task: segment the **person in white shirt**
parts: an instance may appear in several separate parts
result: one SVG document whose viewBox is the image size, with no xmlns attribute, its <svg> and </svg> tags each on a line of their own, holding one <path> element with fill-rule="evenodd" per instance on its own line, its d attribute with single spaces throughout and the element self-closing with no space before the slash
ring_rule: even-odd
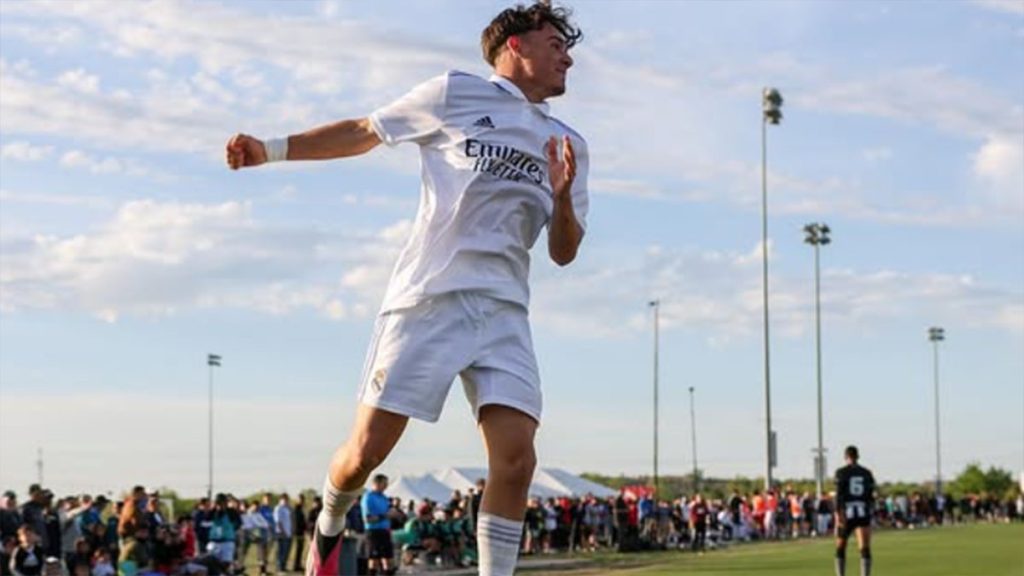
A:
<svg viewBox="0 0 1024 576">
<path fill-rule="evenodd" d="M 344 528 L 345 513 L 360 495 L 369 475 L 384 461 L 402 434 L 410 417 L 436 422 L 454 377 L 460 376 L 488 453 L 489 474 L 477 523 L 480 575 L 511 576 L 515 567 L 528 489 L 535 465 L 534 437 L 541 415 L 540 381 L 528 322 L 530 250 L 546 226 L 548 256 L 561 267 L 574 261 L 586 227 L 588 154 L 584 138 L 551 115 L 546 99 L 564 94 L 571 49 L 582 37 L 566 10 L 540 3 L 503 10 L 482 33 L 481 47 L 495 74 L 486 79 L 454 70 L 424 82 L 403 97 L 363 118 L 342 121 L 291 136 L 264 141 L 238 133 L 226 145 L 226 161 L 232 169 L 254 167 L 270 161 L 334 159 L 364 154 L 381 144 L 415 143 L 420 148 L 422 170 L 421 202 L 411 235 L 394 268 L 368 352 L 359 395 L 360 404 L 350 438 L 334 453 L 324 485 L 324 507 L 318 519 L 305 570 L 311 576 L 331 576 L 337 573 L 337 543 Z"/>
</svg>

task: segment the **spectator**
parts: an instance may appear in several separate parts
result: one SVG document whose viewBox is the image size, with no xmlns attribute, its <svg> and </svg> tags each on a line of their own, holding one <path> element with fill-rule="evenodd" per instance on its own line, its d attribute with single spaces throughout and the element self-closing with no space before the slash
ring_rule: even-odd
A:
<svg viewBox="0 0 1024 576">
<path fill-rule="evenodd" d="M 93 553 L 92 566 L 92 576 L 115 576 L 116 573 L 111 562 L 111 555 L 107 550 L 102 548 L 97 550 Z"/>
<path fill-rule="evenodd" d="M 72 550 L 66 554 L 64 560 L 68 574 L 73 574 L 76 566 L 84 564 L 86 567 L 90 567 L 92 554 L 88 542 L 85 538 L 79 538 L 73 545 Z"/>
<path fill-rule="evenodd" d="M 293 529 L 292 511 L 288 494 L 281 494 L 277 505 L 274 509 L 274 519 L 275 533 L 277 545 L 277 562 L 278 572 L 287 572 L 287 562 L 292 543 Z"/>
<path fill-rule="evenodd" d="M 832 518 L 833 510 L 831 495 L 824 493 L 819 501 L 816 515 L 817 523 L 817 535 L 821 536 L 825 536 L 829 534 L 830 522 Z"/>
<path fill-rule="evenodd" d="M 261 503 L 258 509 L 259 512 L 266 520 L 271 537 L 273 537 L 276 533 L 276 529 L 272 502 L 274 497 L 269 492 L 263 495 Z"/>
<path fill-rule="evenodd" d="M 541 535 L 544 523 L 544 511 L 541 507 L 539 501 L 535 498 L 530 498 L 525 512 L 524 521 L 524 529 L 525 537 L 523 541 L 521 552 L 524 554 L 534 554 L 540 551 L 541 541 Z"/>
<path fill-rule="evenodd" d="M 709 510 L 705 501 L 700 493 L 695 495 L 693 500 L 689 507 L 689 519 L 692 535 L 692 550 L 703 553 L 706 546 L 707 524 Z"/>
<path fill-rule="evenodd" d="M 362 498 L 361 506 L 363 519 L 367 528 L 369 567 L 371 574 L 391 574 L 392 560 L 394 553 L 391 534 L 390 522 L 387 516 L 390 506 L 390 501 L 385 494 L 388 483 L 388 477 L 382 474 L 376 474 L 372 481 L 372 490 L 367 492 Z"/>
<path fill-rule="evenodd" d="M 146 499 L 144 488 L 137 485 L 123 503 L 118 522 L 117 531 L 121 544 L 118 563 L 133 562 L 137 568 L 144 566 L 148 563 L 148 551 L 146 547 L 149 534 L 143 507 Z"/>
<path fill-rule="evenodd" d="M 312 544 L 312 537 L 314 528 L 318 517 L 323 507 L 322 497 L 318 496 L 315 496 L 311 507 L 306 517 L 307 527 L 307 534 L 311 539 L 311 546 Z"/>
<path fill-rule="evenodd" d="M 31 525 L 25 524 L 18 529 L 18 546 L 14 551 L 10 563 L 10 568 L 15 576 L 41 576 L 44 560 L 43 551 L 39 545 L 39 538 Z"/>
<path fill-rule="evenodd" d="M 160 509 L 160 496 L 158 491 L 154 490 L 149 493 L 144 501 L 145 516 L 147 525 L 152 532 L 158 527 L 166 524 L 166 520 Z"/>
<path fill-rule="evenodd" d="M 236 528 L 228 508 L 228 497 L 224 494 L 218 494 L 215 500 L 209 534 L 210 544 L 210 551 L 219 563 L 222 570 L 233 571 L 234 564 Z"/>
<path fill-rule="evenodd" d="M 267 574 L 268 570 L 269 526 L 259 511 L 257 501 L 253 501 L 248 504 L 245 512 L 242 516 L 243 547 L 241 557 L 247 558 L 251 545 L 257 545 L 257 560 L 261 576 Z"/>
<path fill-rule="evenodd" d="M 95 525 L 102 525 L 102 515 L 109 503 L 109 499 L 102 494 L 90 500 L 88 496 L 83 496 L 83 501 L 89 504 L 88 508 L 79 518 L 80 529 L 83 535 L 87 537 L 95 533 Z"/>
<path fill-rule="evenodd" d="M 45 503 L 46 497 L 44 491 L 39 484 L 32 484 L 29 489 L 29 500 L 22 505 L 20 515 L 23 523 L 31 527 L 34 535 L 38 538 L 38 545 L 45 550 L 47 544 L 46 535 L 45 510 Z"/>
<path fill-rule="evenodd" d="M 198 502 L 192 512 L 192 522 L 196 537 L 197 545 L 197 549 L 201 552 L 206 552 L 209 539 L 209 531 L 211 522 L 210 503 L 209 498 L 203 497 Z"/>
<path fill-rule="evenodd" d="M 17 537 L 17 529 L 23 522 L 21 514 L 18 509 L 17 502 L 17 497 L 14 491 L 6 490 L 0 500 L 0 540 L 6 541 L 12 537 L 16 543 Z"/>
<path fill-rule="evenodd" d="M 2 546 L 0 546 L 0 576 L 14 576 L 11 567 L 14 554 L 18 547 L 17 528 L 14 536 L 5 536 L 2 540 Z"/>
<path fill-rule="evenodd" d="M 53 492 L 49 490 L 43 490 L 44 506 L 44 522 L 46 529 L 46 536 L 45 540 L 46 544 L 43 548 L 46 557 L 53 557 L 59 560 L 62 555 L 62 533 L 59 513 L 54 498 Z M 44 562 L 44 573 L 47 568 Z"/>
<path fill-rule="evenodd" d="M 474 532 L 476 534 L 480 504 L 482 500 L 483 494 L 486 484 L 485 478 L 479 478 L 476 482 L 475 486 L 476 490 L 472 497 L 471 503 L 472 509 L 472 520 Z"/>
<path fill-rule="evenodd" d="M 305 508 L 305 494 L 299 493 L 292 515 L 293 524 L 294 552 L 293 571 L 301 573 L 304 569 L 302 564 L 303 558 L 305 536 L 308 529 L 308 523 Z"/>
<path fill-rule="evenodd" d="M 61 500 L 57 513 L 61 532 L 61 557 L 64 561 L 68 573 L 72 572 L 74 565 L 72 561 L 79 554 L 78 545 L 79 540 L 83 540 L 83 536 L 78 519 L 86 512 L 91 509 L 91 499 L 86 503 L 80 503 L 77 498 L 71 496 Z M 85 559 L 87 563 L 89 559 L 87 554 Z"/>
</svg>

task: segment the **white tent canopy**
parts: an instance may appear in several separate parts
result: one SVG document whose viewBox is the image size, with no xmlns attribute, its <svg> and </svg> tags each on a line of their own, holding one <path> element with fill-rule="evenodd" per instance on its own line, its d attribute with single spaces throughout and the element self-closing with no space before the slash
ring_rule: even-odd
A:
<svg viewBox="0 0 1024 576">
<path fill-rule="evenodd" d="M 478 479 L 486 478 L 487 472 L 485 468 L 455 467 L 416 476 L 408 475 L 392 479 L 387 490 L 387 495 L 420 502 L 427 499 L 437 502 L 447 502 L 455 490 L 460 490 L 464 496 L 470 488 L 474 488 Z M 544 498 L 565 496 L 574 497 L 582 497 L 590 494 L 602 498 L 616 495 L 617 491 L 561 469 L 551 468 L 536 469 L 529 491 L 530 496 Z"/>
<path fill-rule="evenodd" d="M 404 501 L 414 500 L 421 502 L 426 499 L 438 502 L 445 502 L 452 496 L 452 490 L 429 475 L 421 476 L 402 476 L 389 483 L 387 491 L 388 496 L 400 498 Z"/>
</svg>

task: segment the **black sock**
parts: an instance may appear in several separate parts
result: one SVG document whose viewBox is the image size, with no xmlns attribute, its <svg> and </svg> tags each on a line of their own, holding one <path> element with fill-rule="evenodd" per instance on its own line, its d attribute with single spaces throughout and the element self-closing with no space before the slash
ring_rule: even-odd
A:
<svg viewBox="0 0 1024 576">
<path fill-rule="evenodd" d="M 861 551 L 861 576 L 870 576 L 871 573 L 872 559 L 870 548 L 867 548 Z"/>
<path fill-rule="evenodd" d="M 844 549 L 837 549 L 836 553 L 835 562 L 835 566 L 836 576 L 845 576 L 845 570 L 846 558 Z"/>
</svg>

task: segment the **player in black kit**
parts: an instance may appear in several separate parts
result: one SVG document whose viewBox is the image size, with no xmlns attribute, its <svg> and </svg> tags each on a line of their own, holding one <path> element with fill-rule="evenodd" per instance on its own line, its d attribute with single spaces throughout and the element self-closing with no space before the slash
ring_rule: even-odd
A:
<svg viewBox="0 0 1024 576">
<path fill-rule="evenodd" d="M 856 447 L 851 445 L 846 448 L 845 455 L 847 465 L 837 470 L 835 478 L 836 494 L 836 528 L 837 544 L 835 565 L 836 569 L 836 576 L 845 576 L 845 564 L 847 540 L 851 532 L 856 532 L 861 559 L 861 576 L 870 576 L 871 568 L 870 534 L 874 502 L 875 480 L 870 470 L 858 464 L 859 453 Z"/>
</svg>

